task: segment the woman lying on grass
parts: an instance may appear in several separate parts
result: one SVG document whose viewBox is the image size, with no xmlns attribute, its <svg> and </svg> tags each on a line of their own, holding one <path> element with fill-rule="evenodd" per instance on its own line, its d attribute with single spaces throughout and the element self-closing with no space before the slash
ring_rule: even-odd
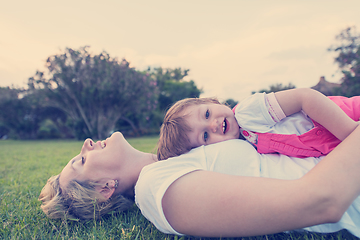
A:
<svg viewBox="0 0 360 240">
<path fill-rule="evenodd" d="M 97 218 L 113 210 L 123 210 L 131 206 L 133 199 L 146 217 L 161 231 L 167 233 L 216 237 L 261 235 L 302 228 L 309 231 L 328 233 L 343 229 L 347 229 L 353 234 L 360 238 L 360 201 L 358 197 L 360 193 L 360 147 L 360 128 L 358 128 L 328 155 L 322 159 L 313 157 L 300 159 L 276 154 L 259 154 L 248 142 L 236 139 L 197 148 L 183 155 L 158 162 L 155 155 L 141 152 L 133 148 L 123 137 L 121 133 L 115 133 L 105 141 L 95 143 L 89 139 L 85 141 L 80 153 L 68 162 L 60 174 L 49 179 L 38 198 L 43 202 L 42 209 L 51 218 Z"/>
</svg>

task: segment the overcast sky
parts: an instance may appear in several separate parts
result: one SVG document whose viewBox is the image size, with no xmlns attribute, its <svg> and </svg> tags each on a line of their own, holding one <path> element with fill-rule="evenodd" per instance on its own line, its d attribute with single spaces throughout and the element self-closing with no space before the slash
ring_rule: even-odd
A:
<svg viewBox="0 0 360 240">
<path fill-rule="evenodd" d="M 360 0 L 303 0 L 299 1 L 237 0 L 191 0 L 167 1 L 155 0 L 151 1 L 141 0 L 126 1 L 118 0 L 95 1 L 91 0 L 33 1 L 14 1 L 3 1 L 0 10 L 0 86 L 8 86 L 25 87 L 28 79 L 38 70 L 45 70 L 44 64 L 47 57 L 59 53 L 67 47 L 76 48 L 87 45 L 91 46 L 90 51 L 96 54 L 103 50 L 107 51 L 112 57 L 124 58 L 130 62 L 133 67 L 143 70 L 150 66 L 190 69 L 188 79 L 194 80 L 198 87 L 203 89 L 202 97 L 215 96 L 223 100 L 229 98 L 240 100 L 257 90 L 278 83 L 288 84 L 290 82 L 298 87 L 310 87 L 316 84 L 321 76 L 332 82 L 338 82 L 340 78 L 338 68 L 334 63 L 334 53 L 328 52 L 326 48 L 336 43 L 335 36 L 342 30 L 350 26 L 360 27 Z"/>
</svg>

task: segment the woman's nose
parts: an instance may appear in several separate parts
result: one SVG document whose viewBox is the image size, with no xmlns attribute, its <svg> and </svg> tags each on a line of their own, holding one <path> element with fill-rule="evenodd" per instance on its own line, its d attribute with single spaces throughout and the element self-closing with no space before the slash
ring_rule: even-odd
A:
<svg viewBox="0 0 360 240">
<path fill-rule="evenodd" d="M 94 147 L 94 142 L 89 138 L 85 140 L 83 145 L 82 150 L 92 150 Z"/>
</svg>

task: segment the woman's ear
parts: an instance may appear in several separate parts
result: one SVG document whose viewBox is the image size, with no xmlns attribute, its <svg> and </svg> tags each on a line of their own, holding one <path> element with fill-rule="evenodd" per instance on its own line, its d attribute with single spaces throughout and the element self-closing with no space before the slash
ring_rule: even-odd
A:
<svg viewBox="0 0 360 240">
<path fill-rule="evenodd" d="M 102 182 L 101 185 L 100 185 L 95 188 L 105 199 L 109 199 L 113 194 L 115 192 L 117 185 L 116 187 L 116 182 L 113 180 L 107 180 L 106 182 Z"/>
</svg>

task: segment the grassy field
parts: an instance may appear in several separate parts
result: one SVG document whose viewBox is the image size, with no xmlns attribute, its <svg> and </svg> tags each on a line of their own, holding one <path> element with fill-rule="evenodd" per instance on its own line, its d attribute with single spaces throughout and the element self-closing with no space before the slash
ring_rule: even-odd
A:
<svg viewBox="0 0 360 240">
<path fill-rule="evenodd" d="M 0 233 L 0 239 L 170 239 L 212 239 L 208 238 L 180 237 L 161 233 L 141 215 L 140 211 L 135 206 L 125 213 L 113 213 L 109 214 L 98 221 L 77 221 L 49 220 L 40 210 L 40 202 L 36 199 L 49 176 L 58 174 L 68 161 L 81 150 L 82 142 L 76 141 L 0 141 L 0 216 L 1 220 Z M 357 239 L 345 231 L 339 233 L 323 235 L 306 233 L 278 234 L 247 238 L 224 238 L 228 239 Z M 143 151 L 154 152 L 157 137 L 148 138 L 127 139 L 134 147 Z"/>
</svg>

